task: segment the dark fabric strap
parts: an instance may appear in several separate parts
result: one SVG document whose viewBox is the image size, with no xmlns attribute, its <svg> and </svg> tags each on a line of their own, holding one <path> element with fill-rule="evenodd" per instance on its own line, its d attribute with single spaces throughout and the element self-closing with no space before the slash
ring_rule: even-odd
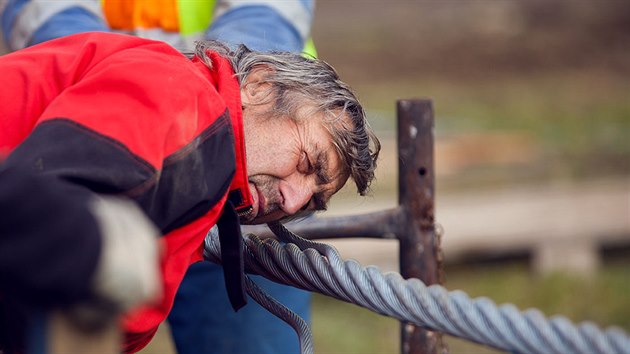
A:
<svg viewBox="0 0 630 354">
<path fill-rule="evenodd" d="M 237 311 L 247 304 L 245 289 L 245 283 L 244 262 L 243 253 L 244 249 L 242 236 L 240 228 L 239 218 L 232 203 L 228 200 L 224 207 L 222 215 L 217 223 L 219 231 L 219 237 L 221 249 L 221 254 L 224 278 L 229 300 L 234 310 Z"/>
</svg>

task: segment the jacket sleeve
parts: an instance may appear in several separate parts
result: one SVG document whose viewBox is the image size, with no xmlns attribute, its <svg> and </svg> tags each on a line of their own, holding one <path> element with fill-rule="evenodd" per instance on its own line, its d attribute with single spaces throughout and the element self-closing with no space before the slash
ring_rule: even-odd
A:
<svg viewBox="0 0 630 354">
<path fill-rule="evenodd" d="M 310 31 L 313 19 L 313 9 L 314 5 L 312 0 L 271 1 L 267 0 L 250 0 L 246 1 L 224 0 L 218 0 L 214 13 L 214 18 L 206 34 L 206 38 L 224 41 L 232 45 L 245 44 L 251 49 L 261 51 L 282 51 L 301 52 L 304 48 L 306 42 L 310 36 Z"/>
<path fill-rule="evenodd" d="M 60 73 L 51 81 L 62 81 L 63 77 L 72 79 L 69 85 L 47 103 L 37 118 L 33 130 L 8 157 L 6 163 L 10 165 L 25 165 L 33 170 L 79 184 L 97 193 L 122 195 L 135 200 L 164 234 L 200 216 L 220 199 L 228 187 L 235 168 L 233 142 L 226 105 L 209 80 L 185 57 L 166 44 L 146 40 L 132 39 L 143 44 L 120 50 L 79 65 L 76 72 Z M 128 36 L 111 35 L 96 37 L 100 47 Z M 70 46 L 82 37 L 66 38 L 60 40 Z M 24 85 L 25 91 L 39 90 L 38 86 Z M 27 72 L 28 68 L 15 68 Z"/>
<path fill-rule="evenodd" d="M 93 31 L 105 31 L 109 30 L 104 18 L 99 0 L 67 0 L 63 1 L 7 0 L 3 8 L 0 4 L 0 22 L 5 43 L 9 49 L 14 50 L 20 49 L 49 40 L 72 34 Z"/>
</svg>

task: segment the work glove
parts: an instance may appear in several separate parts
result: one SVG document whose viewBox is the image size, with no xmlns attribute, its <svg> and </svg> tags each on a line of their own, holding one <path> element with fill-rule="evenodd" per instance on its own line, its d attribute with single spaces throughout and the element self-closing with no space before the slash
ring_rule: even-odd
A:
<svg viewBox="0 0 630 354">
<path fill-rule="evenodd" d="M 87 303 L 77 305 L 72 311 L 73 317 L 87 327 L 93 326 L 97 327 L 100 323 L 105 322 L 113 316 L 123 313 L 137 305 L 151 301 L 156 301 L 160 298 L 162 289 L 159 262 L 158 230 L 139 208 L 131 201 L 119 198 L 103 196 L 97 196 L 90 204 L 90 209 L 96 220 L 100 230 L 102 242 L 100 257 L 93 278 L 92 287 L 95 299 Z"/>
<path fill-rule="evenodd" d="M 117 198 L 107 197 L 97 197 L 92 204 L 91 208 L 98 221 L 102 236 L 102 246 L 101 257 L 97 267 L 94 279 L 94 288 L 95 294 L 111 300 L 118 305 L 121 310 L 125 311 L 142 302 L 157 298 L 160 294 L 161 284 L 159 266 L 158 237 L 160 232 L 145 215 L 133 202 Z"/>
</svg>

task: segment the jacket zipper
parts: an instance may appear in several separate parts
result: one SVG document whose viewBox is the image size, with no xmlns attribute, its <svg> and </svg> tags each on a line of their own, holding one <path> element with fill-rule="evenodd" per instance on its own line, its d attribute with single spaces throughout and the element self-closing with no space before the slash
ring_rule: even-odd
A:
<svg viewBox="0 0 630 354">
<path fill-rule="evenodd" d="M 246 217 L 252 214 L 253 210 L 253 206 L 250 206 L 245 209 L 241 211 L 237 211 L 238 216 L 241 218 Z"/>
</svg>

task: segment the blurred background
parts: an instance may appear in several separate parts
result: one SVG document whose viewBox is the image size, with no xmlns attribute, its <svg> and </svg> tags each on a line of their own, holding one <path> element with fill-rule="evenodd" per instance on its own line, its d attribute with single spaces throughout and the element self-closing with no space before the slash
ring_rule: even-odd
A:
<svg viewBox="0 0 630 354">
<path fill-rule="evenodd" d="M 320 57 L 332 64 L 357 92 L 384 146 L 372 195 L 361 199 L 350 186 L 334 198 L 326 215 L 346 215 L 387 209 L 397 205 L 396 99 L 431 98 L 436 118 L 436 220 L 442 240 L 444 283 L 449 290 L 462 289 L 472 297 L 485 296 L 498 303 L 510 302 L 522 309 L 537 307 L 549 316 L 561 313 L 574 322 L 589 320 L 603 327 L 616 325 L 630 332 L 630 135 L 630 1 L 531 0 L 527 1 L 452 0 L 447 1 L 375 0 L 317 0 L 313 35 Z M 316 353 L 400 353 L 399 322 L 330 298 L 314 296 L 313 325 Z M 332 241 L 345 258 L 357 258 L 363 265 L 374 264 L 385 270 L 397 270 L 397 241 L 360 239 Z M 445 336 L 450 353 L 497 353 L 491 349 Z M 167 341 L 154 341 L 143 353 L 162 353 L 170 351 Z"/>
<path fill-rule="evenodd" d="M 334 198 L 326 215 L 349 215 L 392 208 L 397 205 L 396 99 L 430 98 L 435 109 L 436 219 L 442 242 L 444 284 L 449 290 L 462 289 L 472 297 L 485 296 L 498 303 L 513 303 L 521 309 L 536 307 L 549 316 L 561 314 L 576 322 L 590 320 L 603 327 L 616 325 L 630 332 L 630 137 L 630 1 L 531 0 L 527 1 L 452 0 L 448 1 L 375 0 L 317 0 L 313 37 L 320 57 L 332 64 L 355 90 L 367 109 L 369 119 L 384 144 L 373 194 L 366 198 L 356 197 L 351 185 Z M 313 304 L 313 329 L 316 353 L 400 353 L 399 322 L 317 294 Z M 363 265 L 376 264 L 386 271 L 398 269 L 398 245 L 396 241 L 361 239 L 332 241 L 344 258 L 357 258 Z M 497 353 L 493 349 L 445 336 L 444 340 L 451 353 Z M 170 352 L 166 335 L 142 352 L 146 354 Z"/>
<path fill-rule="evenodd" d="M 318 0 L 313 35 L 320 57 L 332 64 L 357 92 L 384 146 L 377 179 L 370 198 L 355 197 L 351 187 L 334 199 L 328 215 L 353 214 L 390 208 L 397 204 L 396 99 L 431 98 L 436 115 L 436 221 L 442 237 L 445 286 L 451 290 L 461 289 L 473 296 L 486 296 L 499 303 L 512 302 L 522 309 L 537 307 L 548 315 L 562 314 L 574 321 L 590 320 L 602 326 L 618 325 L 630 332 L 630 197 L 630 1 L 504 1 Z M 400 353 L 398 323 L 347 304 L 317 296 L 314 303 L 313 320 L 316 353 Z M 333 241 L 344 257 L 397 271 L 397 241 L 363 240 Z M 446 337 L 451 353 L 490 353 L 490 349 Z"/>
<path fill-rule="evenodd" d="M 444 284 L 449 290 L 462 289 L 472 297 L 486 296 L 498 303 L 510 302 L 522 309 L 537 307 L 548 315 L 563 314 L 573 321 L 591 320 L 603 327 L 617 325 L 630 333 L 630 142 L 630 0 L 539 0 L 519 1 L 461 0 L 432 1 L 406 0 L 317 0 L 313 35 L 320 57 L 333 65 L 363 100 L 371 123 L 384 144 L 373 194 L 366 198 L 356 197 L 353 188 L 346 188 L 333 200 L 328 215 L 346 215 L 387 209 L 397 205 L 396 99 L 428 98 L 433 101 L 436 119 L 436 220 L 442 241 Z M 400 353 L 399 322 L 323 296 L 314 297 L 313 326 L 316 353 Z M 376 264 L 384 270 L 397 270 L 398 245 L 396 241 L 359 239 L 333 241 L 345 258 L 358 259 L 363 265 Z M 495 353 L 490 349 L 448 337 L 444 340 L 452 353 Z M 174 353 L 165 325 L 156 340 L 141 353 Z"/>
</svg>

